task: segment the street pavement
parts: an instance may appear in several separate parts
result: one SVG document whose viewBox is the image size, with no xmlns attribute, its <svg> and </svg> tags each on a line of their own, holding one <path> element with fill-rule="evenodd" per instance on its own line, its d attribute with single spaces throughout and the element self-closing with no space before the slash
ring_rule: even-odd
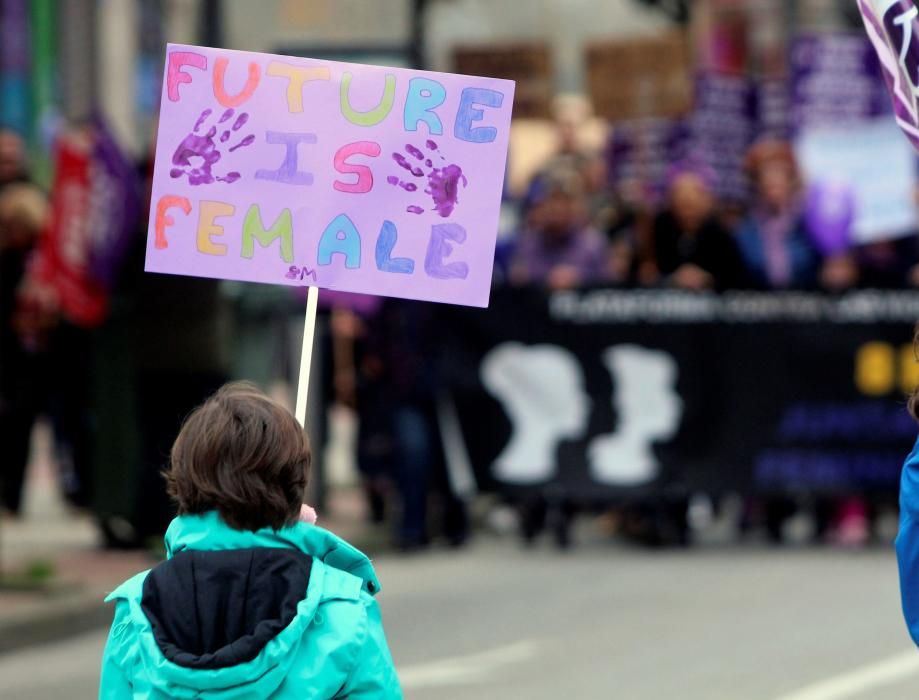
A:
<svg viewBox="0 0 919 700">
<path fill-rule="evenodd" d="M 637 700 L 904 700 L 918 696 L 919 658 L 907 636 L 899 608 L 895 561 L 889 547 L 850 552 L 830 549 L 711 546 L 679 551 L 647 551 L 592 538 L 563 554 L 547 546 L 524 551 L 513 539 L 480 538 L 470 548 L 457 552 L 441 550 L 409 556 L 385 555 L 375 561 L 384 589 L 380 599 L 390 644 L 409 698 L 447 700 L 466 698 L 541 699 L 619 698 Z M 101 631 L 0 656 L 0 698 L 7 700 L 47 700 L 95 698 L 98 662 L 105 634 Z"/>
</svg>

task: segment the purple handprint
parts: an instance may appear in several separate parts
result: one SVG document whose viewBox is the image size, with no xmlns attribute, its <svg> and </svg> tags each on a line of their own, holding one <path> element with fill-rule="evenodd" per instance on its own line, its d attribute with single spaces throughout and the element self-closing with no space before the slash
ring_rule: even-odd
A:
<svg viewBox="0 0 919 700">
<path fill-rule="evenodd" d="M 225 176 L 216 176 L 211 169 L 223 156 L 215 140 L 218 129 L 216 125 L 210 127 L 204 135 L 198 135 L 199 129 L 212 113 L 212 109 L 204 109 L 194 126 L 192 133 L 188 134 L 178 146 L 172 158 L 172 163 L 175 167 L 170 170 L 170 176 L 177 179 L 187 174 L 189 184 L 193 186 L 212 183 L 216 181 L 231 183 L 240 179 L 240 173 L 235 171 L 228 172 Z M 248 120 L 249 115 L 244 112 L 239 114 L 231 127 L 225 127 L 219 137 L 220 144 L 226 143 L 233 132 L 237 132 Z M 255 136 L 250 134 L 228 149 L 231 152 L 254 143 Z M 222 125 L 234 116 L 234 109 L 229 108 L 223 112 L 217 123 Z"/>
<path fill-rule="evenodd" d="M 460 166 L 455 164 L 434 167 L 434 157 L 446 162 L 445 157 L 439 152 L 437 143 L 432 140 L 426 140 L 426 148 L 435 154 L 426 154 L 419 148 L 407 143 L 404 150 L 410 157 L 398 152 L 392 154 L 393 160 L 402 168 L 407 171 L 415 178 L 427 178 L 427 188 L 423 191 L 432 197 L 434 208 L 441 217 L 449 217 L 458 203 L 460 181 L 465 188 L 468 182 Z M 398 176 L 392 175 L 387 177 L 387 183 L 400 187 L 409 192 L 416 192 L 418 187 L 414 182 L 401 180 Z M 419 215 L 425 211 L 423 207 L 416 205 L 409 205 L 405 211 Z M 422 162 L 427 169 L 426 172 L 418 163 Z"/>
</svg>

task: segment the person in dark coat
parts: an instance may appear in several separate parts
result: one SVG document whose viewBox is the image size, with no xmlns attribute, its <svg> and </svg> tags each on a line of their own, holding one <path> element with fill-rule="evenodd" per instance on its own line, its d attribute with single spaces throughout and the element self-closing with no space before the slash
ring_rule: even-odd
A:
<svg viewBox="0 0 919 700">
<path fill-rule="evenodd" d="M 378 367 L 377 380 L 386 398 L 377 405 L 377 421 L 382 419 L 391 438 L 391 471 L 401 500 L 401 517 L 397 533 L 397 544 L 402 550 L 410 551 L 425 547 L 430 539 L 428 497 L 435 494 L 442 508 L 442 533 L 451 545 L 458 546 L 468 537 L 468 525 L 465 503 L 451 490 L 437 422 L 437 401 L 444 384 L 441 362 L 442 332 L 436 321 L 436 305 L 398 299 L 386 299 L 380 311 L 369 322 L 369 334 L 364 361 Z"/>
<path fill-rule="evenodd" d="M 679 166 L 671 175 L 668 193 L 670 205 L 656 217 L 653 227 L 653 262 L 657 272 L 657 283 L 680 288 L 697 290 L 730 288 L 736 284 L 741 263 L 735 243 L 731 235 L 719 222 L 715 215 L 715 200 L 712 190 L 712 178 L 700 167 Z"/>
<path fill-rule="evenodd" d="M 46 383 L 42 369 L 44 353 L 39 343 L 29 341 L 28 336 L 46 338 L 46 333 L 38 333 L 43 320 L 34 314 L 27 320 L 19 312 L 18 292 L 26 270 L 27 261 L 42 228 L 47 214 L 47 204 L 43 194 L 32 185 L 18 182 L 0 185 L 0 442 L 4 450 L 4 457 L 0 462 L 0 505 L 13 515 L 19 515 L 25 473 L 28 461 L 32 429 L 39 412 L 43 409 Z"/>
</svg>

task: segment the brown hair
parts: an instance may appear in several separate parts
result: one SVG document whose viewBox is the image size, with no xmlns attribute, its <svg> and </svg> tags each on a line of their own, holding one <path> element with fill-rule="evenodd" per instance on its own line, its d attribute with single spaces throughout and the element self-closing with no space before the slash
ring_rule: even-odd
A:
<svg viewBox="0 0 919 700">
<path fill-rule="evenodd" d="M 796 186 L 800 186 L 801 180 L 799 166 L 792 147 L 788 142 L 773 138 L 765 138 L 754 144 L 747 152 L 744 164 L 746 172 L 751 179 L 756 180 L 765 166 L 771 163 L 779 163 L 787 168 Z"/>
<path fill-rule="evenodd" d="M 47 219 L 49 210 L 46 198 L 39 189 L 29 184 L 17 183 L 6 187 L 0 195 L 0 249 L 14 244 L 9 231 L 16 227 L 26 239 L 24 243 L 29 244 L 39 235 Z"/>
<path fill-rule="evenodd" d="M 268 527 L 279 529 L 297 521 L 309 475 L 311 453 L 306 433 L 291 414 L 250 383 L 237 382 L 225 385 L 187 417 L 171 451 L 170 468 L 164 474 L 169 495 L 176 501 L 179 514 L 195 514 L 215 509 L 228 525 L 239 530 L 255 530 Z"/>
</svg>

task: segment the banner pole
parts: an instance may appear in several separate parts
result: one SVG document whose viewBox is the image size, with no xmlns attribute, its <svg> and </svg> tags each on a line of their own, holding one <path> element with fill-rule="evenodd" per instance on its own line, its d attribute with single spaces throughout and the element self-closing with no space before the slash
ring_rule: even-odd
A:
<svg viewBox="0 0 919 700">
<path fill-rule="evenodd" d="M 306 409 L 310 378 L 310 372 L 315 330 L 317 308 L 318 302 L 318 287 L 309 287 L 308 291 L 299 374 L 295 413 L 296 419 L 305 430 Z"/>
</svg>

